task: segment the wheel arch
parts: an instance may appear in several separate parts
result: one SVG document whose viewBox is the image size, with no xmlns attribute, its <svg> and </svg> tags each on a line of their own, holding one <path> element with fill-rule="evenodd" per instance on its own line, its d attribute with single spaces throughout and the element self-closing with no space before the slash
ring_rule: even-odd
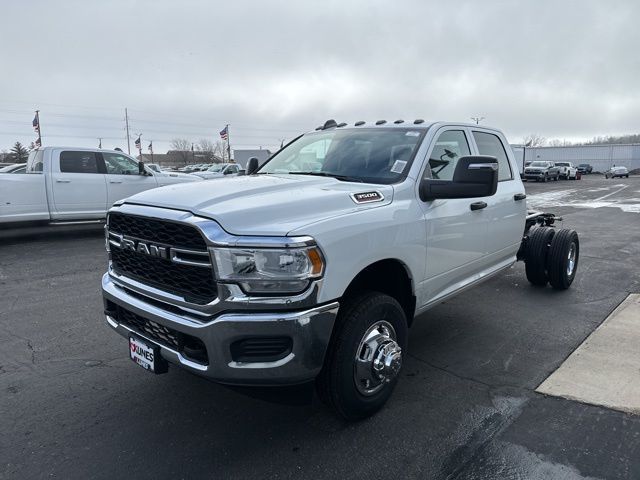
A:
<svg viewBox="0 0 640 480">
<path fill-rule="evenodd" d="M 387 258 L 371 263 L 360 271 L 349 284 L 343 293 L 343 297 L 351 296 L 364 291 L 377 291 L 388 295 L 396 299 L 402 307 L 405 313 L 408 325 L 412 324 L 415 313 L 416 304 L 415 283 L 408 266 L 400 260 L 395 258 Z"/>
</svg>

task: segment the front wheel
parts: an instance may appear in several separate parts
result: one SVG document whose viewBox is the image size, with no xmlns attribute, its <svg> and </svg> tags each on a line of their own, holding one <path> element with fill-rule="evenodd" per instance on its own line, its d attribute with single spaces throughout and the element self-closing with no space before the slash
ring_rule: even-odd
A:
<svg viewBox="0 0 640 480">
<path fill-rule="evenodd" d="M 347 420 L 358 420 L 372 415 L 384 405 L 394 390 L 402 364 L 402 356 L 406 349 L 408 330 L 406 316 L 401 306 L 393 297 L 377 292 L 367 292 L 350 298 L 341 306 L 331 343 L 327 352 L 323 369 L 316 381 L 316 388 L 321 399 Z"/>
</svg>

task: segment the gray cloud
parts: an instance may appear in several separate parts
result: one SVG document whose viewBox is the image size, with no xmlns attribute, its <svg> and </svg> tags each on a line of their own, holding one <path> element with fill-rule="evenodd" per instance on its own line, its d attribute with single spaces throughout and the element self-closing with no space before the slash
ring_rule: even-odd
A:
<svg viewBox="0 0 640 480">
<path fill-rule="evenodd" d="M 41 108 L 45 143 L 95 144 L 94 137 L 123 137 L 122 109 L 129 106 L 135 131 L 141 131 L 162 150 L 173 135 L 196 140 L 207 135 L 214 138 L 225 123 L 231 123 L 232 145 L 272 146 L 331 117 L 342 121 L 421 118 L 469 121 L 470 115 L 486 116 L 486 123 L 502 128 L 514 142 L 529 132 L 566 139 L 589 138 L 595 135 L 636 132 L 640 96 L 635 84 L 640 73 L 640 35 L 635 24 L 640 11 L 637 1 L 459 1 L 445 2 L 407 1 L 292 2 L 287 1 L 173 2 L 159 0 L 130 2 L 32 1 L 4 3 L 3 17 L 22 20 L 5 23 L 0 34 L 3 74 L 0 79 L 0 149 L 17 139 L 30 140 L 31 108 Z M 116 138 L 105 141 L 105 147 L 123 143 Z"/>
</svg>

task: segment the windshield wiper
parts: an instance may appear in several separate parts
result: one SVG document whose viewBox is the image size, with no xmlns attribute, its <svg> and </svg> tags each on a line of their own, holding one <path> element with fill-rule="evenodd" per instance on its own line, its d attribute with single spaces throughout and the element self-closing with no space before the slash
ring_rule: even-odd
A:
<svg viewBox="0 0 640 480">
<path fill-rule="evenodd" d="M 347 176 L 328 172 L 316 171 L 302 172 L 296 171 L 292 171 L 287 174 L 296 175 L 306 175 L 327 177 L 336 178 L 337 180 L 354 182 L 363 183 L 362 179 L 357 177 Z"/>
</svg>

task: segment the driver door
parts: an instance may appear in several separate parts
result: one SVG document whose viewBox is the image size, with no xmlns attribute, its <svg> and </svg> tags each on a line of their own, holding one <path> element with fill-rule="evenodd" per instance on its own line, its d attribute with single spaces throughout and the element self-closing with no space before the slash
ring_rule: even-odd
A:
<svg viewBox="0 0 640 480">
<path fill-rule="evenodd" d="M 108 152 L 103 152 L 101 155 L 104 161 L 106 171 L 107 201 L 109 209 L 116 201 L 129 197 L 138 193 L 158 186 L 157 179 L 152 175 L 139 175 L 138 161 L 124 154 Z"/>
<path fill-rule="evenodd" d="M 466 198 L 462 199 L 437 199 L 421 203 L 424 214 L 423 218 L 426 225 L 426 266 L 424 287 L 427 299 L 436 300 L 460 288 L 474 279 L 474 275 L 481 271 L 485 251 L 488 228 L 487 217 L 482 209 L 471 210 L 471 204 L 486 202 L 487 198 Z M 469 132 L 464 127 L 444 127 L 436 133 L 428 154 L 428 160 L 423 175 L 433 179 L 453 180 L 453 175 L 458 159 L 471 154 L 469 138 Z"/>
</svg>

